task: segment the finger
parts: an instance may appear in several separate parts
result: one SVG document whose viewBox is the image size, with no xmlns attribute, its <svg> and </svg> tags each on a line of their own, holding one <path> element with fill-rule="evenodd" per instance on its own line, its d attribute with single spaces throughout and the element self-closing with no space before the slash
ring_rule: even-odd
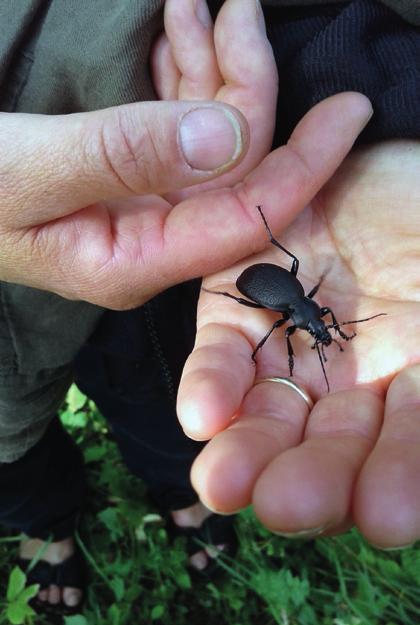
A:
<svg viewBox="0 0 420 625">
<path fill-rule="evenodd" d="M 19 160 L 15 158 L 15 167 L 7 166 L 2 181 L 2 229 L 9 228 L 4 235 L 14 235 L 3 250 L 14 281 L 27 283 L 27 271 L 22 278 L 22 269 L 29 264 L 33 270 L 30 279 L 45 280 L 46 249 L 49 265 L 54 264 L 54 286 L 48 281 L 49 289 L 68 296 L 119 309 L 135 306 L 171 285 L 229 266 L 253 250 L 261 249 L 266 242 L 266 234 L 254 205 L 263 202 L 265 213 L 274 230 L 288 223 L 304 206 L 340 161 L 355 135 L 368 108 L 366 99 L 356 94 L 333 98 L 312 110 L 298 128 L 294 149 L 286 147 L 274 152 L 242 185 L 190 198 L 173 209 L 161 205 L 162 211 L 145 210 L 145 196 L 112 203 L 92 202 L 113 192 L 128 193 L 121 175 L 115 176 L 112 166 L 111 188 L 98 163 L 96 151 L 92 159 L 92 139 L 82 153 L 90 156 L 81 163 L 75 146 L 71 151 L 67 142 L 65 158 L 51 159 L 58 149 L 53 140 L 47 147 L 43 133 L 39 140 L 39 125 L 55 122 L 49 118 L 32 118 L 32 134 L 17 133 L 17 143 L 32 142 L 34 135 L 46 150 L 37 150 L 38 160 Z M 329 127 L 321 122 L 323 110 L 339 137 L 333 136 L 321 156 L 303 131 L 319 141 L 319 130 L 328 137 Z M 168 183 L 175 184 L 177 180 L 177 162 L 167 164 L 168 155 L 164 152 L 154 161 Z M 22 236 L 18 226 L 30 219 L 43 225 Z M 55 133 L 48 132 L 61 146 L 64 142 L 63 129 L 59 124 Z M 156 118 L 156 106 L 183 107 L 186 103 L 156 103 L 151 108 Z M 84 211 L 77 210 L 64 219 L 56 219 L 60 215 L 90 203 Z M 133 169 L 140 177 L 143 154 Z M 133 212 L 120 214 L 121 205 L 133 207 Z M 130 147 L 129 164 L 136 160 Z M 10 154 L 5 152 L 0 157 L 10 161 Z M 15 121 L 27 117 L 10 115 Z M 131 105 L 130 111 L 139 111 L 137 105 Z M 122 149 L 127 151 L 127 142 L 124 138 Z M 337 117 L 345 120 L 341 129 Z M 67 272 L 69 262 L 75 271 Z M 27 186 L 18 185 L 27 178 Z M 65 118 L 64 123 L 78 124 Z M 233 415 L 225 414 L 227 422 Z M 193 178 L 196 172 L 188 168 Z M 45 224 L 48 217 L 55 219 Z M 18 261 L 11 263 L 16 254 Z M 67 253 L 63 255 L 63 244 Z"/>
<path fill-rule="evenodd" d="M 162 33 L 158 38 L 153 47 L 150 57 L 151 68 L 154 87 L 160 100 L 178 100 L 178 92 L 181 75 L 173 56 L 171 46 L 166 34 Z"/>
<path fill-rule="evenodd" d="M 250 146 L 245 158 L 235 171 L 222 176 L 215 182 L 210 182 L 200 186 L 200 190 L 207 190 L 225 185 L 230 186 L 241 180 L 254 168 L 258 165 L 270 149 L 273 138 L 278 85 L 277 70 L 270 43 L 267 38 L 262 11 L 259 3 L 254 0 L 227 0 L 216 18 L 214 37 L 218 62 L 224 83 L 219 89 L 215 97 L 219 101 L 226 102 L 240 109 L 249 123 L 250 131 Z M 175 196 L 178 201 L 197 191 L 193 189 L 179 192 Z"/>
<path fill-rule="evenodd" d="M 227 0 L 220 11 L 215 24 L 215 42 L 219 66 L 225 83 L 218 95 L 218 99 L 231 103 L 236 102 L 236 106 L 244 112 L 254 131 L 262 134 L 271 141 L 274 128 L 278 81 L 277 70 L 271 46 L 267 38 L 264 18 L 260 3 L 253 0 Z M 255 118 L 259 123 L 254 127 L 252 122 Z"/>
<path fill-rule="evenodd" d="M 183 279 L 191 272 L 193 259 L 199 257 L 201 276 L 236 262 L 239 258 L 262 249 L 268 240 L 256 206 L 262 205 L 268 222 L 274 232 L 281 232 L 311 200 L 326 181 L 330 178 L 352 146 L 357 135 L 370 117 L 371 109 L 369 101 L 362 95 L 348 93 L 332 97 L 315 106 L 303 119 L 296 128 L 288 144 L 272 152 L 244 181 L 232 190 L 213 191 L 200 196 L 199 202 L 193 197 L 185 201 L 169 214 L 165 224 L 166 260 L 179 268 Z M 202 253 L 204 246 L 213 251 L 207 265 Z M 187 246 L 189 255 L 180 255 L 179 251 Z M 218 258 L 215 250 L 223 251 Z"/>
<path fill-rule="evenodd" d="M 311 110 L 297 128 L 289 145 L 275 151 L 237 188 L 234 196 L 222 190 L 201 196 L 199 206 L 190 198 L 167 217 L 165 240 L 179 244 L 178 253 L 172 252 L 173 262 L 178 264 L 183 278 L 191 266 L 192 257 L 197 258 L 204 246 L 214 252 L 207 261 L 201 253 L 200 268 L 202 276 L 221 267 L 231 265 L 242 255 L 258 251 L 266 244 L 266 234 L 255 206 L 261 204 L 274 232 L 278 232 L 285 228 L 310 200 L 339 165 L 370 113 L 370 106 L 365 98 L 356 94 L 348 94 L 333 97 Z M 187 363 L 178 396 L 178 414 L 185 431 L 193 437 L 205 439 L 227 425 L 233 417 L 233 411 L 249 386 L 251 341 L 248 345 L 248 371 L 240 384 L 231 385 L 227 393 L 223 378 L 229 379 L 229 370 L 242 370 L 241 358 L 247 343 L 241 340 L 241 350 L 229 349 L 229 358 L 222 358 L 221 369 L 212 365 L 213 347 L 210 332 L 202 336 L 200 360 L 191 355 Z M 203 389 L 206 397 L 217 397 L 218 409 L 210 413 L 202 396 Z M 189 266 L 179 253 L 187 245 Z M 206 337 L 209 337 L 209 350 L 206 354 Z M 238 338 L 232 335 L 233 344 L 238 343 Z M 225 302 L 220 301 L 222 315 Z M 214 250 L 219 250 L 220 256 L 216 257 Z M 212 323 L 209 316 L 205 323 Z"/>
<path fill-rule="evenodd" d="M 205 505 L 213 510 L 224 513 L 232 513 L 250 504 L 254 485 L 261 473 L 270 462 L 285 450 L 300 443 L 308 413 L 308 407 L 298 394 L 279 384 L 266 382 L 255 386 L 248 393 L 236 421 L 228 429 L 216 435 L 203 450 L 194 463 L 191 475 L 193 485 Z"/>
<path fill-rule="evenodd" d="M 236 106 L 244 113 L 250 126 L 251 140 L 246 162 L 242 163 L 243 168 L 251 162 L 254 167 L 269 150 L 273 139 L 278 91 L 278 73 L 271 45 L 267 38 L 264 17 L 259 0 L 228 0 L 223 6 L 216 21 L 215 30 L 215 40 L 218 62 L 225 84 L 219 91 L 218 99 L 230 103 L 236 102 Z"/>
<path fill-rule="evenodd" d="M 366 389 L 354 389 L 327 396 L 316 404 L 309 419 L 302 444 L 281 454 L 270 463 L 258 479 L 253 494 L 253 501 L 256 514 L 265 526 L 279 533 L 303 535 L 315 535 L 320 533 L 333 532 L 336 528 L 345 526 L 349 523 L 353 488 L 356 478 L 379 433 L 383 411 L 383 400 L 375 393 Z"/>
<path fill-rule="evenodd" d="M 355 493 L 354 514 L 357 525 L 365 536 L 374 544 L 383 548 L 396 548 L 411 544 L 420 538 L 420 488 L 419 484 L 420 464 L 420 365 L 418 364 L 403 370 L 392 382 L 387 393 L 383 428 L 378 442 L 363 468 L 358 481 Z"/>
<path fill-rule="evenodd" d="M 201 99 L 208 100 L 213 99 L 222 82 L 218 68 L 213 39 L 213 23 L 205 0 L 166 0 L 164 17 L 165 23 L 165 31 L 171 46 L 172 55 L 180 74 L 178 98 L 185 100 Z"/>
<path fill-rule="evenodd" d="M 185 102 L 148 102 L 132 104 L 96 112 L 63 116 L 50 116 L 15 114 L 0 114 L 0 142 L 5 148 L 0 156 L 2 226 L 24 226 L 39 223 L 68 214 L 81 207 L 106 198 L 164 191 L 197 183 L 213 177 L 238 162 L 246 151 L 247 141 L 247 124 L 239 112 L 229 106 L 213 102 L 197 105 Z"/>
<path fill-rule="evenodd" d="M 242 332 L 220 324 L 207 324 L 197 332 L 194 350 L 186 363 L 178 395 L 178 414 L 185 432 L 189 436 L 197 440 L 207 440 L 226 427 L 238 411 L 245 393 L 251 386 L 254 374 L 251 364 L 249 344 Z"/>
<path fill-rule="evenodd" d="M 219 66 L 226 85 L 219 90 L 218 99 L 230 103 L 236 102 L 236 106 L 245 114 L 251 130 L 251 151 L 248 156 L 249 162 L 254 157 L 256 162 L 270 149 L 274 131 L 278 90 L 278 73 L 271 46 L 266 35 L 265 21 L 260 3 L 253 0 L 228 0 L 223 6 L 216 22 L 215 33 L 215 41 Z"/>
</svg>

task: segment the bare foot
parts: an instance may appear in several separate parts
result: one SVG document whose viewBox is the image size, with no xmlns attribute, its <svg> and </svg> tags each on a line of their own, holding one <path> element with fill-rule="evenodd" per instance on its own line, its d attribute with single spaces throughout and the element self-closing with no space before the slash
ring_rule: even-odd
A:
<svg viewBox="0 0 420 625">
<path fill-rule="evenodd" d="M 200 502 L 198 502 L 190 507 L 170 512 L 174 523 L 180 527 L 190 527 L 199 528 L 202 524 L 213 512 L 206 507 Z M 197 570 L 204 570 L 208 564 L 209 558 L 216 558 L 224 548 L 226 546 L 222 544 L 221 545 L 211 546 L 201 550 L 194 554 L 189 559 L 190 565 Z"/>
<path fill-rule="evenodd" d="M 42 551 L 42 556 L 40 559 L 53 565 L 60 564 L 74 553 L 75 548 L 74 539 L 70 537 L 60 541 L 50 543 L 45 548 L 45 542 L 39 539 L 33 538 L 26 538 L 21 542 L 19 552 L 21 558 L 29 560 L 33 559 L 36 555 Z M 69 607 L 74 608 L 82 601 L 82 591 L 77 588 L 68 587 L 60 588 L 55 585 L 50 585 L 49 588 L 39 591 L 38 596 L 39 600 L 45 602 L 56 605 L 62 602 Z"/>
</svg>

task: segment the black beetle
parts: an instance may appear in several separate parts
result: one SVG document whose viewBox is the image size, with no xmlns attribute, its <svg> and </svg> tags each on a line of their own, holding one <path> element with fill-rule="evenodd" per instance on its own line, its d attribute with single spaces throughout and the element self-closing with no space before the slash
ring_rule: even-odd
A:
<svg viewBox="0 0 420 625">
<path fill-rule="evenodd" d="M 284 252 L 293 259 L 290 271 L 270 263 L 261 263 L 252 265 L 245 269 L 236 282 L 237 289 L 252 301 L 239 297 L 223 291 L 213 291 L 203 288 L 206 292 L 223 295 L 233 299 L 243 305 L 254 308 L 267 309 L 280 312 L 284 316 L 277 320 L 257 345 L 252 354 L 252 360 L 256 363 L 256 354 L 262 347 L 274 330 L 290 319 L 293 324 L 286 329 L 285 334 L 287 345 L 290 376 L 293 376 L 294 354 L 290 338 L 297 328 L 305 330 L 315 339 L 312 349 L 317 349 L 328 392 L 330 388 L 324 365 L 327 360 L 324 351 L 324 346 L 328 346 L 334 341 L 342 352 L 344 350 L 338 341 L 331 336 L 330 329 L 334 329 L 342 339 L 349 341 L 357 334 L 346 335 L 341 329 L 342 325 L 364 322 L 386 314 L 382 313 L 363 319 L 342 322 L 338 322 L 332 310 L 328 307 L 321 307 L 312 299 L 317 292 L 323 280 L 323 276 L 306 296 L 303 288 L 297 277 L 299 262 L 298 258 L 281 245 L 273 236 L 260 206 L 257 207 L 270 238 L 270 242 Z M 323 319 L 328 313 L 331 317 L 332 323 L 327 325 Z"/>
</svg>

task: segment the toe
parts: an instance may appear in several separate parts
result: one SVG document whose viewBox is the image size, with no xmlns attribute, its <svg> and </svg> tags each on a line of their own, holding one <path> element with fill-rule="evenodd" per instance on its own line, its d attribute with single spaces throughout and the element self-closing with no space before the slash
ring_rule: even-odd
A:
<svg viewBox="0 0 420 625">
<path fill-rule="evenodd" d="M 69 587 L 71 588 L 64 588 L 63 593 L 63 601 L 66 606 L 73 608 L 77 606 L 81 603 L 82 599 L 82 591 L 79 589 Z"/>
<path fill-rule="evenodd" d="M 60 588 L 56 585 L 52 585 L 49 587 L 48 596 L 48 602 L 53 605 L 56 605 L 60 603 L 61 599 L 61 595 Z"/>
<path fill-rule="evenodd" d="M 42 589 L 38 594 L 38 599 L 43 602 L 47 602 L 49 593 L 48 589 Z"/>
<path fill-rule="evenodd" d="M 207 566 L 208 562 L 208 558 L 204 550 L 196 553 L 189 558 L 189 560 L 191 567 L 199 571 L 200 571 L 204 570 Z"/>
</svg>

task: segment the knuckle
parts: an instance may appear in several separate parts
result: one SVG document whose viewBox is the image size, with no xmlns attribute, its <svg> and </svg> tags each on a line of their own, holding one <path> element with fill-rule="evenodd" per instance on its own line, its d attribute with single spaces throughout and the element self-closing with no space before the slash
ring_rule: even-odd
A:
<svg viewBox="0 0 420 625">
<path fill-rule="evenodd" d="M 99 135 L 100 146 L 99 147 L 103 160 L 106 169 L 129 194 L 150 191 L 159 190 L 159 172 L 163 170 L 163 165 L 158 147 L 158 142 L 155 138 L 153 131 L 146 122 L 141 124 L 134 120 L 132 114 L 124 108 L 116 108 L 102 126 Z"/>
<path fill-rule="evenodd" d="M 317 173 L 314 169 L 311 161 L 307 158 L 305 153 L 300 147 L 298 142 L 291 137 L 286 145 L 289 152 L 289 156 L 294 160 L 294 166 L 299 175 L 302 185 L 306 187 L 312 186 L 313 180 L 317 180 Z"/>
</svg>

